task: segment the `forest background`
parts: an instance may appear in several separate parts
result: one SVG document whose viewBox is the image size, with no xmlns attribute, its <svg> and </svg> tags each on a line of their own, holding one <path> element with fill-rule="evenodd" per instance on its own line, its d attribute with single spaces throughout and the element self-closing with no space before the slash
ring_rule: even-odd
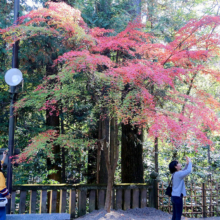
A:
<svg viewBox="0 0 220 220">
<path fill-rule="evenodd" d="M 172 159 L 176 159 L 183 163 L 186 155 L 192 158 L 194 173 L 188 178 L 188 182 L 200 182 L 205 179 L 209 180 L 219 178 L 219 168 L 220 164 L 219 151 L 219 133 L 206 130 L 207 136 L 211 140 L 210 144 L 195 144 L 181 143 L 175 145 L 171 138 L 150 138 L 148 125 L 140 127 L 120 120 L 116 117 L 111 104 L 106 104 L 106 99 L 117 94 L 114 90 L 109 96 L 105 94 L 110 86 L 108 81 L 101 73 L 107 68 L 107 64 L 103 66 L 99 62 L 110 62 L 106 60 L 97 61 L 96 79 L 90 78 L 89 84 L 82 71 L 77 74 L 70 76 L 64 63 L 54 66 L 54 61 L 60 56 L 69 51 L 68 44 L 64 45 L 63 37 L 57 37 L 46 31 L 39 35 L 36 31 L 42 31 L 37 24 L 33 29 L 23 29 L 27 37 L 21 36 L 20 41 L 19 58 L 20 68 L 24 75 L 24 87 L 19 93 L 16 115 L 15 148 L 19 148 L 23 153 L 20 158 L 19 166 L 14 168 L 14 184 L 41 183 L 107 183 L 107 172 L 103 147 L 107 146 L 111 151 L 109 157 L 114 159 L 117 152 L 115 145 L 119 145 L 119 157 L 114 178 L 115 183 L 126 182 L 146 182 L 153 171 L 159 173 L 158 179 L 167 182 L 169 176 L 168 165 Z M 218 1 L 198 0 L 194 1 L 176 0 L 159 1 L 155 0 L 138 1 L 130 0 L 107 1 L 101 0 L 76 0 L 74 1 L 53 1 L 61 2 L 80 10 L 82 17 L 88 28 L 98 28 L 114 29 L 114 32 L 97 31 L 96 36 L 115 36 L 125 30 L 128 24 L 136 18 L 140 11 L 142 12 L 142 33 L 152 35 L 151 43 L 160 44 L 170 44 L 175 38 L 175 33 L 192 19 L 202 19 L 205 15 L 218 16 L 220 6 Z M 8 148 L 8 129 L 10 96 L 8 91 L 8 87 L 4 81 L 4 73 L 11 68 L 12 51 L 8 37 L 12 36 L 9 28 L 8 35 L 1 34 L 0 39 L 0 125 L 0 148 Z M 196 74 L 191 84 L 194 89 L 190 89 L 180 81 L 175 80 L 175 87 L 183 93 L 190 92 L 193 98 L 196 94 L 196 87 L 200 88 L 215 99 L 216 112 L 219 116 L 219 97 L 220 93 L 218 80 L 213 81 L 208 75 Z M 13 22 L 13 1 L 0 0 L 0 30 L 10 27 Z M 157 98 L 157 104 L 168 109 L 174 109 L 174 112 L 182 112 L 181 103 L 175 105 L 169 100 L 164 99 L 164 90 L 156 89 L 151 84 L 151 91 Z M 115 63 L 120 63 L 122 56 L 117 57 L 117 52 L 101 52 Z M 20 11 L 22 16 L 39 6 L 31 6 L 22 1 Z M 218 55 L 213 58 L 205 60 L 211 69 L 219 68 Z M 59 73 L 66 73 L 66 79 L 60 83 L 55 76 Z M 80 44 L 80 39 L 73 38 L 74 45 Z M 48 7 L 45 1 L 35 1 L 41 5 Z M 123 101 L 127 96 L 125 88 L 123 97 L 118 102 Z M 61 96 L 56 93 L 58 87 L 63 91 Z M 126 59 L 133 59 L 131 54 L 126 54 Z M 124 113 L 122 108 L 122 114 L 130 114 L 128 110 Z M 41 88 L 50 92 L 42 92 Z M 108 146 L 108 138 L 112 140 Z M 189 60 L 198 64 L 198 60 L 194 61 Z M 135 119 L 134 114 L 130 118 Z M 130 104 L 128 99 L 126 104 Z M 56 101 L 52 102 L 56 97 Z"/>
</svg>

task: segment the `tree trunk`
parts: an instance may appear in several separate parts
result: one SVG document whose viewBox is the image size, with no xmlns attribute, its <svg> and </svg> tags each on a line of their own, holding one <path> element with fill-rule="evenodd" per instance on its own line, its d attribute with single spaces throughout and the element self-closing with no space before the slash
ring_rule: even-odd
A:
<svg viewBox="0 0 220 220">
<path fill-rule="evenodd" d="M 155 172 L 157 172 L 157 174 L 159 170 L 158 165 L 158 137 L 155 137 L 155 143 L 154 141 L 155 151 Z"/>
<path fill-rule="evenodd" d="M 47 170 L 56 170 L 57 172 L 48 175 L 48 178 L 59 182 L 60 184 L 62 180 L 61 175 L 61 169 L 60 165 L 61 163 L 60 150 L 60 146 L 58 145 L 53 145 L 53 149 L 52 152 L 54 155 L 55 162 L 51 163 L 53 162 L 48 158 L 47 159 Z M 53 129 L 57 131 L 57 135 L 59 135 L 60 131 L 59 122 L 59 115 L 57 115 L 57 106 L 55 103 L 55 108 L 56 110 L 51 112 L 50 110 L 46 110 L 46 125 L 49 127 L 53 127 Z M 46 72 L 47 76 L 52 75 L 57 73 L 57 68 L 50 66 L 52 65 L 47 65 L 46 68 Z M 60 195 L 61 194 L 57 193 L 57 198 L 56 211 L 59 212 L 59 203 Z M 50 200 L 50 193 L 48 193 L 48 201 L 51 201 Z M 50 203 L 48 202 L 48 210 L 50 209 L 49 205 Z M 51 82 L 51 86 L 53 83 L 55 82 Z"/>
<path fill-rule="evenodd" d="M 88 154 L 88 166 L 87 181 L 88 184 L 96 183 L 96 174 L 97 170 L 96 172 L 97 155 L 97 149 L 89 149 Z"/>
<path fill-rule="evenodd" d="M 143 148 L 142 144 L 143 138 L 143 131 L 140 135 L 137 127 L 133 127 L 130 123 L 126 124 L 122 124 L 122 128 L 121 149 L 121 159 L 122 157 L 121 165 L 122 179 L 122 183 L 142 183 L 144 182 L 143 175 Z"/>
<path fill-rule="evenodd" d="M 121 150 L 121 157 L 122 159 L 121 166 L 122 182 L 125 183 L 142 183 L 143 181 L 143 145 L 142 147 L 143 131 L 140 135 L 137 127 L 133 127 L 130 123 L 126 124 L 122 124 Z M 133 10 L 129 12 L 134 16 L 134 19 L 139 16 L 141 15 L 141 0 L 129 0 L 130 4 L 131 5 L 133 9 Z M 130 85 L 126 85 L 124 90 L 123 99 L 126 95 L 128 91 Z"/>
<path fill-rule="evenodd" d="M 105 206 L 105 210 L 109 213 L 111 208 L 112 194 L 113 187 L 114 181 L 114 172 L 111 170 L 109 170 L 108 173 L 108 180 L 106 194 Z"/>
<path fill-rule="evenodd" d="M 100 141 L 99 143 L 97 155 L 97 173 L 98 171 L 97 178 L 97 183 L 102 184 L 107 184 L 108 178 L 108 174 L 106 166 L 106 160 L 105 155 L 103 150 L 105 146 L 107 149 L 107 144 L 109 144 L 109 120 L 107 116 L 105 119 L 100 119 L 99 126 L 99 140 L 105 140 L 103 139 L 107 140 L 101 143 Z"/>
<path fill-rule="evenodd" d="M 94 148 L 95 149 L 89 149 L 88 152 L 88 160 L 87 177 L 87 184 L 98 183 L 96 182 L 98 178 L 97 173 L 97 167 L 98 161 L 97 159 L 98 149 Z M 99 139 L 99 124 L 97 123 L 96 127 L 92 129 L 89 131 L 89 135 L 95 140 Z M 96 148 L 99 143 L 97 144 L 95 144 L 95 146 Z"/>
<path fill-rule="evenodd" d="M 119 142 L 118 144 L 118 127 L 117 120 L 116 118 L 112 118 L 110 122 L 110 160 L 111 164 L 114 164 L 115 158 L 117 157 L 116 153 L 117 154 Z"/>
<path fill-rule="evenodd" d="M 62 147 L 62 170 L 61 174 L 62 172 L 62 176 L 61 180 L 62 178 L 62 183 L 66 183 L 66 168 L 65 155 L 68 154 L 67 151 L 68 150 L 64 148 L 66 147 Z M 64 123 L 63 114 L 62 105 L 61 108 L 61 112 L 60 110 L 61 118 L 60 116 L 61 126 L 61 134 L 64 134 L 65 132 L 64 127 Z"/>
<path fill-rule="evenodd" d="M 111 129 L 109 130 L 111 131 L 115 134 L 113 135 L 110 134 L 110 142 L 115 143 L 115 145 L 112 144 L 112 148 L 115 150 L 113 155 L 112 153 L 111 155 L 111 148 L 106 146 L 108 146 L 108 143 L 106 143 L 106 139 L 104 139 L 103 144 L 103 150 L 105 155 L 107 171 L 108 175 L 107 186 L 106 196 L 105 205 L 105 209 L 109 214 L 111 207 L 112 196 L 112 192 L 114 181 L 114 176 L 117 165 L 119 154 L 119 147 L 117 139 L 118 137 L 118 132 L 117 119 L 113 118 L 112 120 L 111 118 L 110 124 Z M 110 125 L 109 124 L 107 124 L 106 127 Z"/>
<path fill-rule="evenodd" d="M 52 170 L 53 169 L 57 170 L 57 173 L 55 173 L 48 175 L 49 179 L 53 179 L 57 181 L 61 182 L 61 169 L 59 165 L 61 164 L 60 151 L 60 146 L 58 145 L 54 145 L 53 148 L 53 153 L 55 156 L 55 161 L 53 164 L 49 158 L 47 160 L 47 164 L 48 170 Z M 46 125 L 49 127 L 53 127 L 54 130 L 57 130 L 57 134 L 59 134 L 59 129 L 60 131 L 59 124 L 59 115 L 57 115 L 57 111 L 56 110 L 54 111 L 46 110 Z M 54 74 L 58 71 L 57 70 L 56 68 L 49 65 L 48 66 L 47 64 L 46 69 L 47 76 Z M 55 109 L 57 109 L 57 105 L 55 105 Z"/>
</svg>

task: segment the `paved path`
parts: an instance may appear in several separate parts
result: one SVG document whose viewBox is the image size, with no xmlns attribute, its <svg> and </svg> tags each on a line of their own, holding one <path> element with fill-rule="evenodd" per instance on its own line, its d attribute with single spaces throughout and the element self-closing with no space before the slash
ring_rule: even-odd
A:
<svg viewBox="0 0 220 220">
<path fill-rule="evenodd" d="M 14 214 L 10 215 L 6 215 L 6 220 L 70 220 L 70 215 L 68 214 Z"/>
<path fill-rule="evenodd" d="M 186 218 L 183 220 L 220 220 L 220 217 L 210 217 L 208 218 Z"/>
<path fill-rule="evenodd" d="M 7 220 L 70 220 L 70 215 L 68 214 L 18 214 L 14 214 L 12 215 L 7 215 Z M 220 217 L 212 217 L 210 218 L 182 218 L 182 220 L 220 220 Z M 170 220 L 170 218 L 165 218 L 168 220 Z M 114 217 L 113 219 L 115 219 Z"/>
</svg>

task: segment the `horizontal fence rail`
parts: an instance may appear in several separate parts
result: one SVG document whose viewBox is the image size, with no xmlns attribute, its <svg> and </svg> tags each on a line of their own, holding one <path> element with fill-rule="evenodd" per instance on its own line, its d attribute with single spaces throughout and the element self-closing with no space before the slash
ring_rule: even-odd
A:
<svg viewBox="0 0 220 220">
<path fill-rule="evenodd" d="M 207 217 L 220 216 L 220 185 L 219 183 L 215 183 L 209 182 L 210 183 L 206 183 L 196 184 L 186 185 L 186 188 L 187 196 L 183 198 L 183 215 L 186 217 L 199 217 Z M 163 183 L 158 183 L 158 188 L 157 186 L 158 192 L 158 209 L 170 213 L 172 213 L 172 205 L 170 197 L 169 197 L 165 195 L 166 185 L 165 187 Z"/>
<path fill-rule="evenodd" d="M 13 214 L 17 213 L 21 214 L 30 213 L 69 213 L 71 218 L 72 219 L 84 215 L 97 209 L 104 209 L 106 190 L 106 185 L 94 185 L 80 184 L 74 185 L 64 184 L 49 185 L 32 184 L 34 185 L 26 184 L 23 185 L 19 185 L 13 186 L 12 198 L 11 199 L 11 213 Z M 149 184 L 118 184 L 113 186 L 112 199 L 112 208 L 125 210 L 133 208 L 155 207 L 154 200 L 155 202 L 153 186 Z"/>
</svg>

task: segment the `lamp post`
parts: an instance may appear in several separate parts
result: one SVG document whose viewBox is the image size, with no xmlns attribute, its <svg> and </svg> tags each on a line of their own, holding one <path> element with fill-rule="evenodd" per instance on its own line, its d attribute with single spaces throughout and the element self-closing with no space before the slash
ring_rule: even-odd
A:
<svg viewBox="0 0 220 220">
<path fill-rule="evenodd" d="M 22 74 L 20 70 L 16 68 L 11 68 L 13 69 L 8 70 L 5 75 L 5 79 L 6 83 L 10 86 L 10 92 L 11 98 L 10 109 L 9 128 L 9 132 L 8 151 L 8 157 L 7 176 L 7 187 L 10 193 L 12 192 L 12 157 L 14 150 L 14 137 L 15 123 L 14 108 L 14 104 L 16 100 L 17 93 L 16 88 L 16 86 L 22 82 L 23 78 L 22 79 Z M 7 213 L 10 214 L 11 204 L 11 200 L 9 199 L 7 207 Z"/>
<path fill-rule="evenodd" d="M 13 69 L 8 70 L 5 75 L 5 79 L 6 83 L 10 86 L 10 90 L 9 90 L 11 97 L 10 111 L 9 126 L 9 131 L 8 152 L 8 156 L 7 177 L 7 187 L 10 193 L 12 192 L 12 166 L 11 161 L 12 163 L 12 157 L 14 149 L 14 133 L 15 127 L 14 106 L 14 102 L 15 104 L 17 94 L 16 87 L 23 80 L 21 71 L 17 69 L 19 65 L 18 62 L 18 52 L 19 48 L 18 46 L 19 42 L 18 41 L 14 43 L 13 47 L 12 68 Z M 18 25 L 19 11 L 19 0 L 14 0 L 14 25 Z M 6 209 L 7 214 L 10 214 L 11 208 L 11 199 L 8 200 L 7 211 Z"/>
</svg>

